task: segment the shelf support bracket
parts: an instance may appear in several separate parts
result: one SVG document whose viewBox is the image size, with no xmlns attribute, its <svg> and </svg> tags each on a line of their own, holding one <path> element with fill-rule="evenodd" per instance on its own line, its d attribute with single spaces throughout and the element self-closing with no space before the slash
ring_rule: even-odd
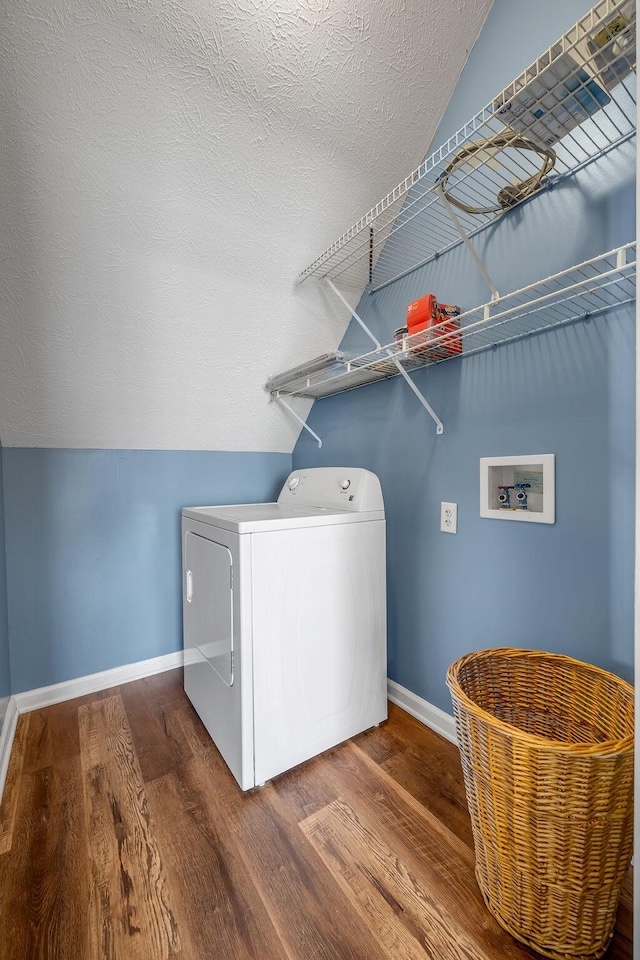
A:
<svg viewBox="0 0 640 960">
<path fill-rule="evenodd" d="M 491 300 L 495 300 L 499 299 L 499 292 L 488 272 L 484 263 L 478 254 L 466 233 L 452 205 L 449 201 L 441 184 L 436 189 L 442 200 L 449 215 L 461 238 L 479 269 L 491 293 Z"/>
<path fill-rule="evenodd" d="M 412 391 L 429 414 L 436 424 L 436 433 L 441 436 L 445 430 L 442 422 L 416 385 L 414 383 L 400 362 L 393 354 L 392 350 L 387 350 L 387 354 L 391 357 L 399 373 L 407 383 Z M 355 310 L 349 303 L 331 280 L 327 277 L 327 282 L 329 286 L 365 332 L 373 342 L 377 349 L 382 349 L 381 344 Z"/>
<path fill-rule="evenodd" d="M 416 386 L 411 378 L 398 359 L 394 357 L 394 362 L 399 372 L 430 416 L 436 424 L 436 434 L 441 436 L 444 432 L 444 425 L 421 392 Z"/>
<path fill-rule="evenodd" d="M 271 398 L 275 400 L 285 408 L 317 442 L 319 448 L 322 448 L 322 440 L 281 396 L 277 391 Z"/>
<path fill-rule="evenodd" d="M 326 278 L 328 285 L 334 293 L 348 310 L 374 344 L 377 349 L 381 349 L 381 344 L 355 310 L 349 303 L 335 285 L 330 278 Z"/>
</svg>

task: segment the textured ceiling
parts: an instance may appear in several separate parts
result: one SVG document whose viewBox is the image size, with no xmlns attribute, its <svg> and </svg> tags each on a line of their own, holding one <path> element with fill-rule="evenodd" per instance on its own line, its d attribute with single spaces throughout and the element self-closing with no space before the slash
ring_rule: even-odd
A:
<svg viewBox="0 0 640 960">
<path fill-rule="evenodd" d="M 81 0 L 4 0 L 0 26 L 0 172 L 0 438 L 5 445 L 290 451 L 300 427 L 268 401 L 262 384 L 274 373 L 337 346 L 349 317 L 315 284 L 294 285 L 298 271 L 421 161 L 492 0 Z"/>
</svg>

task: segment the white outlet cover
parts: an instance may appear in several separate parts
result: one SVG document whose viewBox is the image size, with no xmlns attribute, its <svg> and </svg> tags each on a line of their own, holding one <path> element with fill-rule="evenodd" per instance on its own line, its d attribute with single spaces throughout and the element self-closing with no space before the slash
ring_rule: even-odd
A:
<svg viewBox="0 0 640 960">
<path fill-rule="evenodd" d="M 441 532 L 453 534 L 457 534 L 457 503 L 449 502 L 441 502 L 441 511 L 440 528 Z"/>
</svg>

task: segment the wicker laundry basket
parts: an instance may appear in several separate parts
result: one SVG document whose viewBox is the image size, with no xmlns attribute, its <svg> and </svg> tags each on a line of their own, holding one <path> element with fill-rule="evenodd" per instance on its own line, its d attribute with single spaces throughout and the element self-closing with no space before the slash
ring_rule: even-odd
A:
<svg viewBox="0 0 640 960">
<path fill-rule="evenodd" d="M 632 854 L 633 778 L 633 688 L 615 675 L 567 657 L 536 651 L 507 648 L 485 650 L 464 656 L 449 667 L 447 681 L 452 697 L 475 847 L 477 880 L 486 905 L 498 922 L 520 941 L 553 960 L 602 957 L 612 936 L 619 896 Z"/>
</svg>

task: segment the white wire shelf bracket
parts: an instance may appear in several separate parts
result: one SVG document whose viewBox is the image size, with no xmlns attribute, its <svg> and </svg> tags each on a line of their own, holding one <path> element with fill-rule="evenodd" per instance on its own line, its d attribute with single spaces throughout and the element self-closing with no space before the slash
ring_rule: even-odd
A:
<svg viewBox="0 0 640 960">
<path fill-rule="evenodd" d="M 297 279 L 302 282 L 314 276 L 375 291 L 427 263 L 463 241 L 441 198 L 443 187 L 466 234 L 471 237 L 501 215 L 542 190 L 547 189 L 636 134 L 636 24 L 634 0 L 602 0 L 505 89 L 308 266 Z"/>
<path fill-rule="evenodd" d="M 272 394 L 271 399 L 280 404 L 302 427 L 306 431 L 317 441 L 318 448 L 322 448 L 322 440 L 314 430 L 310 427 L 308 425 L 304 419 L 299 416 L 296 412 L 283 398 L 278 391 Z"/>
<path fill-rule="evenodd" d="M 632 242 L 462 313 L 459 318 L 459 329 L 452 330 L 448 320 L 428 330 L 384 345 L 360 356 L 329 360 L 324 367 L 302 375 L 293 375 L 287 380 L 281 375 L 268 382 L 266 388 L 274 399 L 284 396 L 300 396 L 319 399 L 392 377 L 402 373 L 456 358 L 460 359 L 499 345 L 603 314 L 615 308 L 635 301 L 636 245 Z"/>
</svg>

